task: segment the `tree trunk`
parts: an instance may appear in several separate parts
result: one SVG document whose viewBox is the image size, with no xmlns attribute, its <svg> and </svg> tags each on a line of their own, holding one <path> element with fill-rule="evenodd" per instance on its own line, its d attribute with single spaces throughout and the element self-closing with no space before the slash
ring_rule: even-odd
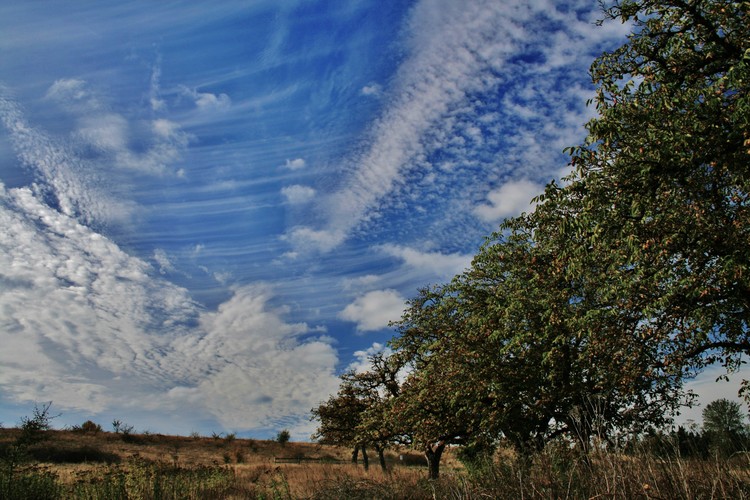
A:
<svg viewBox="0 0 750 500">
<path fill-rule="evenodd" d="M 351 462 L 356 465 L 358 463 L 359 447 L 358 445 L 354 447 L 351 458 Z"/>
<path fill-rule="evenodd" d="M 439 477 L 439 469 L 441 457 L 446 445 L 445 441 L 439 441 L 433 448 L 433 445 L 429 444 L 425 446 L 425 454 L 428 464 L 428 480 L 437 480 Z"/>
<path fill-rule="evenodd" d="M 367 451 L 365 446 L 361 446 L 361 450 L 362 452 L 364 469 L 367 470 L 369 469 L 369 458 L 367 454 Z"/>
<path fill-rule="evenodd" d="M 378 446 L 376 448 L 378 455 L 379 463 L 381 467 L 381 469 L 385 472 L 387 472 L 387 468 L 385 459 L 384 454 L 384 448 Z"/>
</svg>

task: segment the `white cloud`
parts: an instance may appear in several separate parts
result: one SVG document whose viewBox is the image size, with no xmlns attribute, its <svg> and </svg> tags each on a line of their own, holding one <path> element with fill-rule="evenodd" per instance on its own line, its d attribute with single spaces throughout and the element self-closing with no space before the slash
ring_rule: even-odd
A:
<svg viewBox="0 0 750 500">
<path fill-rule="evenodd" d="M 307 203 L 314 199 L 316 192 L 313 188 L 301 185 L 293 185 L 282 188 L 281 192 L 289 204 L 302 204 Z"/>
<path fill-rule="evenodd" d="M 127 122 L 122 116 L 115 114 L 109 113 L 83 117 L 80 121 L 78 130 L 74 133 L 74 137 L 83 143 L 103 152 L 115 152 L 123 151 L 127 146 L 127 137 L 128 127 Z"/>
<path fill-rule="evenodd" d="M 329 339 L 321 338 L 299 341 L 298 336 L 311 331 L 306 324 L 290 324 L 283 321 L 286 309 L 269 310 L 270 288 L 254 286 L 236 289 L 232 298 L 220 306 L 217 312 L 205 313 L 200 318 L 201 329 L 206 333 L 202 338 L 188 337 L 177 342 L 179 355 L 202 367 L 207 375 L 195 386 L 180 387 L 169 395 L 185 406 L 199 402 L 219 419 L 225 428 L 268 427 L 279 417 L 294 418 L 297 425 L 305 425 L 307 411 L 337 389 L 338 380 L 333 373 L 337 358 Z"/>
<path fill-rule="evenodd" d="M 509 181 L 499 188 L 488 193 L 487 197 L 488 203 L 479 206 L 475 208 L 474 213 L 483 220 L 489 222 L 493 222 L 501 220 L 505 218 L 520 215 L 521 212 L 528 212 L 533 211 L 534 206 L 531 202 L 532 198 L 540 194 L 543 190 L 544 186 L 527 180 Z"/>
<path fill-rule="evenodd" d="M 448 278 L 461 273 L 470 266 L 473 256 L 455 253 L 447 255 L 436 252 L 425 252 L 411 248 L 389 244 L 379 246 L 379 249 L 387 254 L 401 259 L 409 266 L 424 273 L 444 278 Z"/>
<path fill-rule="evenodd" d="M 298 170 L 302 169 L 306 167 L 306 161 L 301 158 L 297 158 L 292 160 L 287 159 L 285 165 L 286 168 L 290 170 Z"/>
<path fill-rule="evenodd" d="M 369 84 L 371 85 L 364 86 L 361 90 L 362 95 L 369 96 L 379 96 L 382 92 L 382 87 L 378 84 Z"/>
<path fill-rule="evenodd" d="M 602 44 L 621 37 L 627 30 L 598 29 L 593 22 L 599 12 L 597 5 L 581 1 L 568 9 L 550 0 L 493 2 L 484 0 L 457 2 L 450 0 L 421 0 L 412 7 L 402 42 L 406 41 L 406 56 L 389 86 L 389 99 L 352 154 L 341 161 L 340 183 L 325 196 L 318 196 L 320 224 L 312 230 L 340 233 L 342 242 L 355 230 L 377 222 L 385 210 L 426 210 L 425 205 L 445 211 L 447 220 L 426 229 L 437 234 L 451 232 L 468 220 L 476 206 L 489 181 L 494 184 L 511 172 L 518 177 L 546 180 L 550 166 L 563 161 L 561 150 L 583 138 L 585 117 L 584 98 L 587 67 Z M 508 206 L 507 195 L 502 203 L 482 206 L 475 215 L 493 220 L 519 205 Z M 498 100 L 497 111 L 489 122 L 477 117 L 480 111 L 486 116 L 493 100 Z M 471 194 L 461 202 L 448 190 L 459 190 Z M 373 93 L 377 88 L 367 85 L 362 93 Z"/>
<path fill-rule="evenodd" d="M 150 102 L 152 110 L 157 112 L 165 109 L 166 105 L 165 101 L 160 96 L 160 88 L 161 66 L 161 58 L 159 58 L 152 68 L 149 93 L 150 95 Z"/>
<path fill-rule="evenodd" d="M 357 323 L 357 331 L 376 331 L 387 327 L 389 322 L 397 320 L 400 318 L 405 308 L 406 301 L 399 293 L 394 290 L 382 290 L 378 291 L 371 291 L 359 297 L 338 314 L 340 318 L 349 321 Z"/>
<path fill-rule="evenodd" d="M 0 88 L 0 121 L 5 127 L 23 165 L 35 174 L 38 189 L 55 198 L 58 210 L 67 215 L 76 218 L 85 224 L 98 223 L 117 223 L 128 219 L 136 209 L 133 203 L 124 201 L 101 189 L 102 177 L 92 164 L 82 161 L 62 142 L 56 140 L 27 123 L 18 105 L 13 101 L 3 96 Z M 114 126 L 97 137 L 109 146 L 118 141 L 115 137 L 119 134 Z"/>
<path fill-rule="evenodd" d="M 338 246 L 344 240 L 345 236 L 343 232 L 335 230 L 330 231 L 326 230 L 317 230 L 307 227 L 298 227 L 291 230 L 287 235 L 283 236 L 284 240 L 290 242 L 296 249 L 307 251 L 314 251 L 327 252 Z"/>
<path fill-rule="evenodd" d="M 159 272 L 162 274 L 166 274 L 167 272 L 171 272 L 175 271 L 175 267 L 170 260 L 165 250 L 161 249 L 155 249 L 153 256 L 154 260 L 159 266 Z"/>
<path fill-rule="evenodd" d="M 90 90 L 86 81 L 79 79 L 59 79 L 52 84 L 45 95 L 45 98 L 56 102 L 68 108 L 81 108 L 88 111 L 100 109 L 101 105 L 98 98 Z"/>
<path fill-rule="evenodd" d="M 285 322 L 286 308 L 270 308 L 271 289 L 260 285 L 234 289 L 232 297 L 215 311 L 201 311 L 184 290 L 152 275 L 150 265 L 124 253 L 114 243 L 40 202 L 29 189 L 6 189 L 0 186 L 0 284 L 0 365 L 0 389 L 17 402 L 54 400 L 57 407 L 95 413 L 105 411 L 187 411 L 216 419 L 224 428 L 236 430 L 269 427 L 280 417 L 290 426 L 307 427 L 307 411 L 336 389 L 338 380 L 333 372 L 338 359 L 329 337 L 299 338 L 321 331 L 300 323 Z M 164 269 L 171 265 L 165 253 L 157 250 L 153 256 Z"/>
<path fill-rule="evenodd" d="M 227 94 L 223 93 L 216 94 L 208 92 L 200 92 L 195 89 L 190 89 L 186 87 L 182 87 L 182 95 L 189 97 L 194 103 L 197 108 L 204 111 L 215 110 L 223 110 L 229 108 L 231 105 L 231 99 Z"/>
</svg>

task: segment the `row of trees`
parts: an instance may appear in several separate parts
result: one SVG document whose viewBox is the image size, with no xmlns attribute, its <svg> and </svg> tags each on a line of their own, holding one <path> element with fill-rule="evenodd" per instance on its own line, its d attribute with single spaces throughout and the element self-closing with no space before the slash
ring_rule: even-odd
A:
<svg viewBox="0 0 750 500">
<path fill-rule="evenodd" d="M 614 445 L 621 435 L 663 425 L 691 397 L 683 391 L 683 381 L 710 364 L 721 363 L 730 371 L 738 369 L 743 354 L 749 353 L 750 247 L 750 3 L 721 0 L 621 0 L 603 5 L 605 20 L 631 23 L 634 29 L 625 45 L 596 59 L 591 68 L 598 116 L 587 124 L 588 139 L 570 150 L 572 173 L 563 184 L 549 183 L 532 213 L 506 220 L 478 252 L 469 269 L 446 284 L 421 290 L 396 326 L 398 334 L 391 342 L 392 356 L 375 355 L 370 372 L 344 374 L 339 392 L 312 412 L 321 422 L 317 437 L 328 442 L 381 449 L 392 443 L 408 443 L 424 449 L 432 477 L 438 476 L 440 455 L 447 444 L 461 444 L 477 453 L 491 449 L 502 437 L 524 455 L 542 448 L 547 441 L 562 436 L 586 450 L 595 436 Z"/>
<path fill-rule="evenodd" d="M 661 456 L 697 457 L 704 458 L 711 456 L 727 458 L 739 453 L 750 450 L 750 429 L 746 422 L 746 418 L 739 403 L 722 398 L 711 402 L 703 409 L 703 424 L 702 428 L 692 425 L 687 428 L 680 426 L 668 432 L 653 430 L 642 436 L 635 436 L 630 442 L 625 445 L 625 449 L 644 451 Z"/>
</svg>

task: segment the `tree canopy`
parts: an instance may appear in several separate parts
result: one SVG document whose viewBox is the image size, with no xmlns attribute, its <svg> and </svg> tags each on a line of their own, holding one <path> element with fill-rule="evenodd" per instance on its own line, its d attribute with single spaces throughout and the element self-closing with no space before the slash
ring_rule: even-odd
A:
<svg viewBox="0 0 750 500">
<path fill-rule="evenodd" d="M 571 173 L 562 183 L 550 182 L 531 213 L 506 220 L 481 248 L 470 268 L 447 284 L 421 290 L 396 326 L 398 334 L 392 341 L 395 363 L 409 370 L 379 413 L 394 436 L 407 435 L 436 460 L 448 443 L 490 445 L 503 437 L 524 454 L 561 435 L 586 450 L 594 436 L 613 444 L 619 434 L 664 425 L 688 398 L 682 390 L 683 382 L 711 363 L 721 363 L 730 371 L 738 368 L 743 354 L 750 354 L 750 105 L 750 3 L 721 0 L 624 0 L 603 3 L 604 21 L 629 23 L 633 30 L 624 45 L 595 59 L 591 67 L 597 116 L 587 124 L 588 137 L 583 144 L 569 148 Z"/>
</svg>

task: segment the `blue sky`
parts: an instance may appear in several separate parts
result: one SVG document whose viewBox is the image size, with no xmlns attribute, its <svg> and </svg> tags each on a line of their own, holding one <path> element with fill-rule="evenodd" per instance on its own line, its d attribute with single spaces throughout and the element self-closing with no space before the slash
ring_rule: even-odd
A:
<svg viewBox="0 0 750 500">
<path fill-rule="evenodd" d="M 446 281 L 466 267 L 484 239 L 503 218 L 531 209 L 529 202 L 547 182 L 566 173 L 562 148 L 580 142 L 593 111 L 584 104 L 593 93 L 586 70 L 597 53 L 623 43 L 628 28 L 617 23 L 597 27 L 596 1 L 444 0 L 261 0 L 213 2 L 81 1 L 65 2 L 0 0 L 0 283 L 0 421 L 11 426 L 37 402 L 53 400 L 63 426 L 91 418 L 107 427 L 114 418 L 155 433 L 231 432 L 262 437 L 288 427 L 298 439 L 313 431 L 307 412 L 337 388 L 337 375 L 391 338 L 388 321 L 398 319 L 406 301 L 422 286 Z M 710 395 L 733 395 L 736 385 L 697 385 Z"/>
</svg>

